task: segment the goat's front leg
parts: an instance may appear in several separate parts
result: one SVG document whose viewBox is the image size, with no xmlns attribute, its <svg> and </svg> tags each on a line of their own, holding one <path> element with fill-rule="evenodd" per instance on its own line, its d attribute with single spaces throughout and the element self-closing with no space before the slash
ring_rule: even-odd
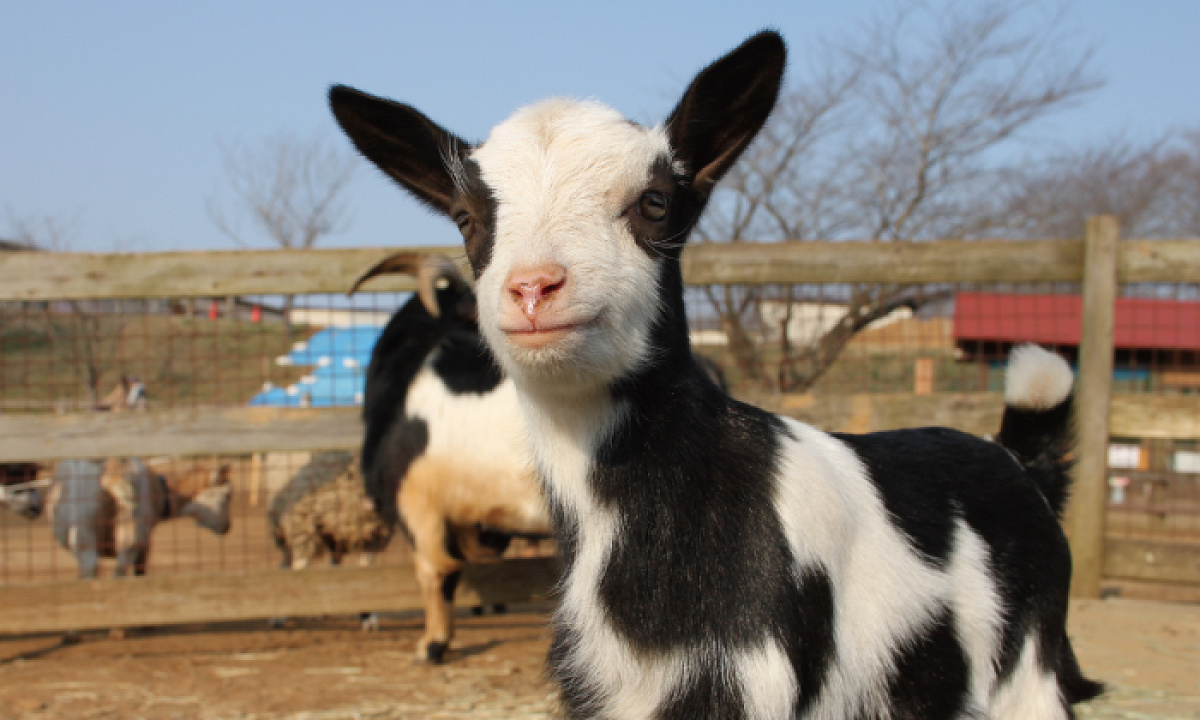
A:
<svg viewBox="0 0 1200 720">
<path fill-rule="evenodd" d="M 421 588 L 425 614 L 425 631 L 417 646 L 416 652 L 418 660 L 425 662 L 442 663 L 453 636 L 454 617 L 453 598 L 462 572 L 462 563 L 441 552 L 440 557 L 430 558 L 418 553 L 415 558 L 417 580 Z"/>
<path fill-rule="evenodd" d="M 463 563 L 448 553 L 448 529 L 444 517 L 426 507 L 417 512 L 406 513 L 406 524 L 412 536 L 416 577 L 421 590 L 425 614 L 425 629 L 416 649 L 418 661 L 438 663 L 443 661 L 453 635 L 453 598 Z M 402 506 L 400 510 L 416 510 Z"/>
<path fill-rule="evenodd" d="M 437 663 L 442 662 L 453 635 L 453 597 L 463 565 L 462 559 L 451 555 L 449 530 L 446 514 L 441 502 L 441 490 L 444 479 L 434 467 L 419 461 L 411 467 L 397 498 L 398 509 L 404 525 L 408 530 L 413 544 L 416 575 L 421 590 L 425 612 L 425 630 L 417 646 L 416 653 L 419 661 Z"/>
</svg>

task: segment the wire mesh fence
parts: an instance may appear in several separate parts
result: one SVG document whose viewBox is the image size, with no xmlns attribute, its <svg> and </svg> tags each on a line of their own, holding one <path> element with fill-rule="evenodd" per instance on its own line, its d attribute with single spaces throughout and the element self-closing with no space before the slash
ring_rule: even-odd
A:
<svg viewBox="0 0 1200 720">
<path fill-rule="evenodd" d="M 879 284 L 767 285 L 753 287 L 754 297 L 745 303 L 734 323 L 725 307 L 715 307 L 714 297 L 729 288 L 693 287 L 687 291 L 696 350 L 718 360 L 735 386 L 758 386 L 771 392 L 816 394 L 826 396 L 861 394 L 914 394 L 994 392 L 1003 391 L 1005 361 L 1014 344 L 1036 341 L 1074 361 L 1079 339 L 1078 283 L 933 284 L 901 286 Z M 887 302 L 852 303 L 850 297 L 888 298 Z M 733 337 L 744 335 L 741 348 Z"/>
<path fill-rule="evenodd" d="M 1200 543 L 1200 437 L 1144 437 L 1132 432 L 1111 436 L 1109 452 L 1109 496 L 1107 526 L 1108 536 L 1142 540 L 1164 541 L 1190 546 Z M 1186 283 L 1137 283 L 1124 286 L 1115 308 L 1114 349 L 1114 390 L 1160 397 L 1200 395 L 1200 287 Z"/>
<path fill-rule="evenodd" d="M 410 562 L 410 552 L 403 538 L 389 544 L 390 532 L 369 545 L 347 546 L 336 542 L 334 532 L 322 533 L 321 522 L 374 513 L 363 505 L 361 482 L 355 494 L 335 485 L 338 477 L 333 472 L 308 488 L 309 494 L 322 493 L 322 508 L 298 507 L 276 503 L 302 469 L 313 463 L 311 453 L 264 453 L 250 456 L 197 458 L 142 458 L 149 483 L 161 485 L 146 492 L 138 486 L 139 472 L 127 467 L 120 468 L 121 478 L 112 483 L 104 460 L 62 460 L 42 471 L 53 483 L 47 487 L 45 510 L 40 517 L 29 519 L 10 513 L 0 514 L 0 585 L 74 579 L 97 572 L 101 577 L 119 573 L 151 575 L 265 570 L 291 566 L 293 560 L 300 561 L 297 567 L 344 563 L 394 565 Z M 218 493 L 211 512 L 205 513 L 197 496 L 218 485 L 227 482 L 227 493 Z M 135 535 L 144 527 L 147 536 L 131 543 L 124 536 Z M 371 519 L 358 521 L 371 530 Z M 99 485 L 99 493 L 89 490 L 88 485 Z"/>
<path fill-rule="evenodd" d="M 849 298 L 856 293 L 877 296 L 901 289 L 842 285 L 768 285 L 737 289 L 690 287 L 689 308 L 695 321 L 694 342 L 701 353 L 718 360 L 735 386 L 759 385 L 773 392 L 806 392 L 824 400 L 851 395 L 935 395 L 941 393 L 1002 393 L 1007 356 L 1015 344 L 1032 341 L 1057 352 L 1078 368 L 1082 303 L 1079 283 L 934 284 L 902 288 L 906 302 L 868 323 L 842 345 L 836 336 L 838 326 L 852 321 Z M 1160 438 L 1148 424 L 1143 437 L 1134 426 L 1110 437 L 1106 533 L 1110 537 L 1172 542 L 1200 547 L 1200 438 Z M 1132 283 L 1123 286 L 1115 307 L 1113 393 L 1159 397 L 1195 396 L 1200 392 L 1200 293 L 1195 283 Z M 731 338 L 739 332 L 746 334 L 748 347 L 737 348 Z M 915 414 L 905 418 L 909 425 L 929 424 L 930 420 Z M 738 305 L 737 328 L 724 310 Z M 829 346 L 838 349 L 835 360 L 822 355 Z M 974 432 L 995 432 L 996 428 L 968 426 Z M 882 429 L 849 426 L 827 429 Z"/>
<path fill-rule="evenodd" d="M 140 382 L 145 400 L 155 409 L 204 405 L 246 405 L 264 391 L 284 387 L 287 397 L 260 397 L 259 404 L 326 405 L 347 404 L 346 391 L 360 386 L 374 338 L 405 295 L 393 293 L 367 293 L 350 300 L 337 295 L 311 295 L 298 298 L 251 297 L 231 299 L 74 300 L 0 303 L 0 411 L 44 411 L 111 410 L 120 399 L 111 394 L 122 379 Z"/>
<path fill-rule="evenodd" d="M 354 447 L 339 451 L 267 451 L 230 455 L 106 457 L 6 463 L 0 515 L 0 585 L 44 582 L 108 574 L 176 574 L 297 568 L 343 563 L 397 565 L 411 562 L 410 546 L 401 535 L 384 526 L 364 491 Z M 226 407 L 357 409 L 362 405 L 365 376 L 374 344 L 392 314 L 410 296 L 406 293 L 363 293 L 350 298 L 335 294 L 312 294 L 298 297 L 256 296 L 226 299 L 83 300 L 3 303 L 0 312 L 0 411 L 12 418 L 81 413 L 104 418 L 164 409 Z M 546 554 L 534 542 L 516 539 L 508 556 Z M 201 507 L 217 482 L 227 489 L 219 509 Z"/>
<path fill-rule="evenodd" d="M 997 431 L 1007 353 L 1019 342 L 1038 342 L 1076 363 L 1080 344 L 1081 286 L 1075 281 L 899 282 L 813 282 L 809 272 L 804 283 L 691 284 L 686 292 L 694 347 L 717 364 L 732 392 L 835 430 L 867 431 L 943 423 L 981 434 Z M 101 424 L 137 413 L 196 408 L 328 408 L 357 414 L 373 345 L 391 314 L 410 296 L 403 292 L 276 294 L 123 299 L 47 298 L 0 301 L 0 414 L 12 418 L 88 417 Z M 100 576 L 117 572 L 175 575 L 358 563 L 362 557 L 384 567 L 412 561 L 403 534 L 349 548 L 293 523 L 298 540 L 282 542 L 278 508 L 304 505 L 310 513 L 354 518 L 369 502 L 362 493 L 328 492 L 325 501 L 297 503 L 316 466 L 325 467 L 322 486 L 353 487 L 354 441 L 325 444 L 316 436 L 288 445 L 305 450 L 251 449 L 230 454 L 218 448 L 194 447 L 186 456 L 158 452 L 92 452 L 95 460 L 5 456 L 0 515 L 0 586 L 74 579 L 91 566 L 79 556 L 95 551 Z M 1144 434 L 1138 421 L 1123 422 L 1110 441 L 1107 516 L 1108 537 L 1169 542 L 1200 549 L 1200 448 L 1195 437 L 1155 430 L 1148 415 Z M 1194 283 L 1156 281 L 1125 284 L 1115 310 L 1113 391 L 1124 396 L 1183 399 L 1200 393 L 1200 295 Z M 220 476 L 226 491 L 227 532 L 214 532 L 210 517 L 190 503 Z M 93 538 L 63 533 L 60 517 L 79 517 L 95 514 Z M 140 533 L 148 537 L 146 557 L 115 557 Z M 509 555 L 543 555 L 553 548 L 517 542 Z M 64 491 L 68 481 L 100 489 L 90 494 Z M 807 414 L 829 405 L 845 412 Z"/>
</svg>

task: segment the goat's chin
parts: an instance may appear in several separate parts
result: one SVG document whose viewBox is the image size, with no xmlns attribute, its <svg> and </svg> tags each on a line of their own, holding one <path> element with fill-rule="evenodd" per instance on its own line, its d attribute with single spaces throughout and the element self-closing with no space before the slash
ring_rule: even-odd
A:
<svg viewBox="0 0 1200 720">
<path fill-rule="evenodd" d="M 499 355 L 505 371 L 523 389 L 537 394 L 568 395 L 589 391 L 606 385 L 621 374 L 621 368 L 616 366 L 617 359 L 602 334 L 593 330 L 577 329 L 572 331 L 554 331 L 538 333 L 539 337 L 505 335 L 503 350 Z"/>
</svg>

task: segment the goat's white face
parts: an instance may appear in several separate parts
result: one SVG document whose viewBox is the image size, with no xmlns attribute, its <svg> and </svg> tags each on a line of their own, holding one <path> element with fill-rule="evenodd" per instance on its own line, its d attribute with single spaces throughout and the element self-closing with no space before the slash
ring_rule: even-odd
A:
<svg viewBox="0 0 1200 720">
<path fill-rule="evenodd" d="M 658 256 L 639 243 L 629 217 L 654 179 L 654 168 L 671 167 L 671 150 L 665 131 L 636 126 L 612 109 L 595 103 L 554 99 L 523 109 L 493 130 L 489 138 L 468 157 L 478 165 L 480 179 L 494 203 L 490 259 L 479 271 L 476 289 L 481 328 L 507 374 L 544 386 L 572 388 L 606 383 L 633 370 L 648 354 L 650 326 L 660 311 Z"/>
<path fill-rule="evenodd" d="M 786 53 L 780 36 L 764 31 L 699 73 L 664 126 L 645 129 L 598 103 L 554 99 L 525 108 L 494 129 L 487 141 L 474 148 L 409 107 L 344 87 L 331 88 L 330 104 L 341 126 L 364 155 L 423 202 L 452 218 L 463 233 L 467 254 L 476 275 L 480 327 L 502 367 L 527 391 L 576 393 L 612 383 L 663 357 L 689 355 L 678 258 L 681 245 L 719 180 L 762 127 L 778 95 Z"/>
</svg>

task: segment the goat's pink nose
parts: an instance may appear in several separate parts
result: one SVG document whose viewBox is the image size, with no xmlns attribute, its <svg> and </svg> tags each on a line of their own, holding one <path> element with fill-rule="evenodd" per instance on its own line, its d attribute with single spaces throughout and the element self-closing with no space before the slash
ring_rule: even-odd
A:
<svg viewBox="0 0 1200 720">
<path fill-rule="evenodd" d="M 543 305 L 552 299 L 555 294 L 564 287 L 567 281 L 567 271 L 563 266 L 556 264 L 548 264 L 515 271 L 509 276 L 506 288 L 510 298 L 530 321 L 535 320 Z"/>
</svg>

